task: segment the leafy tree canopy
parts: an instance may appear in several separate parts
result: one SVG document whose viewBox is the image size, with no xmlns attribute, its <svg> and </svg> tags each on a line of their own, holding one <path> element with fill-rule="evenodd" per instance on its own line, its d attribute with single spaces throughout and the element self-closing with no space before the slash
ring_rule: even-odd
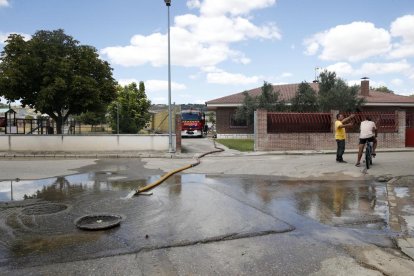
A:
<svg viewBox="0 0 414 276">
<path fill-rule="evenodd" d="M 349 86 L 341 79 L 337 77 L 335 72 L 324 71 L 320 75 L 320 81 L 318 98 L 318 102 L 320 110 L 326 112 L 331 110 L 350 111 L 354 111 L 358 110 L 360 106 L 364 103 L 364 98 L 358 97 L 358 86 Z"/>
<path fill-rule="evenodd" d="M 98 125 L 106 122 L 106 116 L 105 118 L 106 113 L 104 112 L 85 112 L 80 115 L 75 117 L 75 118 L 84 124 L 90 125 L 95 126 L 93 125 Z"/>
<path fill-rule="evenodd" d="M 116 83 L 112 76 L 112 70 L 107 62 L 100 60 L 96 49 L 90 46 L 80 44 L 70 36 L 65 34 L 63 30 L 59 30 L 49 31 L 42 30 L 35 33 L 30 40 L 25 41 L 22 36 L 15 34 L 9 36 L 0 58 L 0 91 L 5 98 L 11 101 L 20 100 L 23 107 L 28 106 L 48 115 L 56 121 L 58 133 L 61 133 L 61 124 L 66 121 L 69 115 L 75 115 L 90 111 L 101 110 L 115 98 Z"/>
<path fill-rule="evenodd" d="M 145 86 L 143 82 L 140 81 L 138 89 L 136 82 L 123 87 L 118 86 L 116 100 L 110 104 L 109 109 L 110 117 L 110 121 L 113 132 L 117 132 L 118 117 L 119 119 L 119 127 L 120 133 L 136 134 L 143 128 L 150 119 L 149 109 L 152 103 L 147 98 L 145 91 Z"/>
<path fill-rule="evenodd" d="M 267 83 L 266 80 L 261 88 L 261 94 L 256 97 L 253 97 L 248 94 L 248 92 L 243 92 L 244 98 L 242 106 L 238 107 L 235 114 L 235 120 L 245 121 L 249 125 L 253 123 L 254 119 L 254 111 L 258 109 L 264 109 L 268 111 L 281 111 L 285 109 L 284 101 L 279 100 L 279 92 L 275 92 L 271 83 Z"/>
<path fill-rule="evenodd" d="M 291 101 L 292 107 L 291 105 L 291 109 L 292 111 L 301 112 L 314 112 L 318 111 L 319 108 L 317 95 L 315 91 L 307 82 L 302 82 L 299 86 L 297 92 L 295 96 Z"/>
<path fill-rule="evenodd" d="M 372 89 L 379 92 L 394 94 L 394 91 L 390 90 L 388 87 L 384 86 L 382 86 L 375 88 L 370 88 Z"/>
</svg>

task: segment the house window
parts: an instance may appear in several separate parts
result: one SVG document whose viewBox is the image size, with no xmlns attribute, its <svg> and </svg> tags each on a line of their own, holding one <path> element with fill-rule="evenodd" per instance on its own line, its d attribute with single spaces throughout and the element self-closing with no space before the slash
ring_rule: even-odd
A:
<svg viewBox="0 0 414 276">
<path fill-rule="evenodd" d="M 234 112 L 230 114 L 230 127 L 233 128 L 247 128 L 247 124 L 246 120 L 244 120 L 236 119 L 235 112 Z"/>
</svg>

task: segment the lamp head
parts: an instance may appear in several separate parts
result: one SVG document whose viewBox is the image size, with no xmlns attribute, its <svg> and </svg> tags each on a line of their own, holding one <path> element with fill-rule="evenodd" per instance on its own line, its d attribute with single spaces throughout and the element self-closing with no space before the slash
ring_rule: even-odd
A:
<svg viewBox="0 0 414 276">
<path fill-rule="evenodd" d="M 164 0 L 166 5 L 167 6 L 171 6 L 171 0 Z"/>
</svg>

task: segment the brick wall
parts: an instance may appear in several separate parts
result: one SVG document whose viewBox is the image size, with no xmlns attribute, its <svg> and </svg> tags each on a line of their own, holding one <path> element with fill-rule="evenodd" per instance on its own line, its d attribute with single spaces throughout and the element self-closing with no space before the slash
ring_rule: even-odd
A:
<svg viewBox="0 0 414 276">
<path fill-rule="evenodd" d="M 254 143 L 256 151 L 289 150 L 319 150 L 336 149 L 336 142 L 334 138 L 334 132 L 330 133 L 287 133 L 271 134 L 267 133 L 267 112 L 264 110 L 258 110 L 255 114 L 255 139 Z M 378 148 L 401 148 L 405 147 L 405 138 L 406 124 L 405 111 L 396 111 L 397 120 L 398 120 L 397 132 L 391 133 L 378 133 Z M 347 133 L 347 148 L 357 148 L 359 140 L 359 133 Z M 332 111 L 332 123 L 336 120 L 337 111 Z"/>
<path fill-rule="evenodd" d="M 236 108 L 221 108 L 216 111 L 216 131 L 218 135 L 221 134 L 252 134 L 254 133 L 253 129 L 253 125 L 252 125 L 245 127 L 234 127 L 230 125 L 230 121 L 231 115 L 235 112 Z"/>
</svg>

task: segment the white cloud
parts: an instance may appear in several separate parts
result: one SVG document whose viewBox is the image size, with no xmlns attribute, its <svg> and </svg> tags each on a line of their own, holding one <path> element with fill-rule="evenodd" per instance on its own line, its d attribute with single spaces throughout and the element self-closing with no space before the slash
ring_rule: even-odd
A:
<svg viewBox="0 0 414 276">
<path fill-rule="evenodd" d="M 399 58 L 410 57 L 414 56 L 414 15 L 406 15 L 396 19 L 391 25 L 391 35 L 394 37 L 401 37 L 402 40 L 401 43 L 393 43 L 393 49 L 390 54 L 390 58 Z"/>
<path fill-rule="evenodd" d="M 387 30 L 380 28 L 376 28 L 375 25 L 369 22 L 353 22 L 346 25 L 339 25 L 328 30 L 314 35 L 304 41 L 306 48 L 305 53 L 309 55 L 315 55 L 321 47 L 322 51 L 319 56 L 323 60 L 341 61 L 345 60 L 353 62 L 362 60 L 371 57 L 387 53 L 391 48 L 391 37 Z"/>
<path fill-rule="evenodd" d="M 345 62 L 340 62 L 326 67 L 327 70 L 333 72 L 334 72 L 338 75 L 342 75 L 341 76 L 345 75 L 349 75 L 353 73 L 354 71 L 354 70 L 350 64 Z"/>
<path fill-rule="evenodd" d="M 207 82 L 209 83 L 220 84 L 241 85 L 260 83 L 261 77 L 259 76 L 255 76 L 249 77 L 242 74 L 237 74 L 226 72 L 223 70 L 216 68 L 207 68 L 203 69 L 207 72 Z"/>
<path fill-rule="evenodd" d="M 398 58 L 413 57 L 414 55 L 414 44 L 399 44 L 397 43 L 393 45 L 393 49 L 390 54 L 390 57 L 393 58 Z"/>
<path fill-rule="evenodd" d="M 109 47 L 101 50 L 101 54 L 106 55 L 111 62 L 124 66 L 134 66 L 143 65 L 149 63 L 153 66 L 161 66 L 167 64 L 167 36 L 159 33 L 156 33 L 149 36 L 136 35 L 131 38 L 131 45 L 125 46 Z M 195 66 L 215 65 L 227 59 L 233 52 L 225 45 L 204 45 L 195 40 L 187 30 L 179 28 L 171 28 L 171 35 L 172 39 L 171 44 L 171 61 L 172 65 L 176 65 L 188 67 Z"/>
<path fill-rule="evenodd" d="M 125 86 L 130 84 L 134 82 L 137 84 L 139 84 L 140 81 L 136 79 L 119 79 L 118 82 L 121 86 Z"/>
<path fill-rule="evenodd" d="M 144 81 L 144 83 L 146 91 L 152 92 L 157 91 L 167 91 L 168 89 L 168 81 L 160 80 L 146 80 L 148 81 Z M 133 79 L 119 79 L 118 81 L 120 85 L 124 86 L 130 84 L 134 82 L 138 85 L 140 81 L 132 78 Z M 184 90 L 187 88 L 184 84 L 180 84 L 175 82 L 171 82 L 171 89 L 174 90 Z"/>
<path fill-rule="evenodd" d="M 160 97 L 155 97 L 151 99 L 152 103 L 156 104 L 167 103 L 168 99 L 165 97 L 158 96 Z"/>
<path fill-rule="evenodd" d="M 191 9 L 200 8 L 201 6 L 201 4 L 199 0 L 188 0 L 187 3 L 187 7 Z"/>
<path fill-rule="evenodd" d="M 168 81 L 160 80 L 148 80 L 144 82 L 146 87 L 149 91 L 167 91 L 168 89 Z M 174 82 L 171 82 L 171 90 L 177 91 L 180 90 L 185 90 L 187 89 L 186 85 Z"/>
<path fill-rule="evenodd" d="M 285 72 L 281 74 L 280 77 L 281 78 L 288 78 L 293 76 L 293 74 L 289 72 Z"/>
<path fill-rule="evenodd" d="M 0 7 L 5 7 L 9 6 L 9 1 L 7 0 L 0 0 Z"/>
<path fill-rule="evenodd" d="M 174 24 L 171 28 L 171 64 L 188 67 L 197 67 L 214 66 L 227 60 L 231 60 L 238 63 L 246 64 L 251 60 L 243 53 L 230 48 L 230 44 L 251 39 L 281 39 L 280 32 L 272 22 L 258 27 L 248 19 L 241 16 L 255 9 L 266 7 L 275 3 L 275 0 L 256 0 L 241 4 L 242 0 L 215 1 L 217 0 L 193 1 L 189 0 L 186 4 L 192 8 L 199 8 L 207 11 L 208 16 L 203 13 L 199 16 L 188 14 L 175 17 Z M 167 34 L 154 33 L 149 35 L 136 35 L 131 38 L 130 45 L 109 47 L 102 49 L 100 53 L 112 63 L 124 66 L 137 66 L 147 64 L 154 66 L 162 66 L 167 64 Z M 233 10 L 232 6 L 244 6 L 240 9 Z M 212 5 L 216 2 L 217 6 Z"/>
<path fill-rule="evenodd" d="M 208 101 L 205 99 L 196 99 L 191 102 L 194 102 L 196 104 L 204 104 Z"/>
<path fill-rule="evenodd" d="M 407 75 L 413 69 L 410 63 L 404 60 L 398 62 L 384 63 L 364 63 L 358 68 L 354 68 L 350 63 L 342 62 L 336 63 L 326 67 L 327 71 L 335 72 L 338 76 L 342 77 L 351 76 L 360 76 L 358 77 L 369 76 L 381 75 L 390 74 L 398 74 Z"/>
<path fill-rule="evenodd" d="M 260 27 L 255 25 L 247 19 L 242 17 L 228 17 L 223 15 L 212 17 L 200 17 L 190 14 L 175 17 L 175 27 L 188 30 L 192 36 L 195 36 L 195 40 L 201 43 L 229 43 L 242 41 L 250 38 L 279 39 L 281 38 L 280 32 L 274 24 L 270 23 Z"/>
<path fill-rule="evenodd" d="M 410 43 L 414 43 L 414 15 L 405 15 L 405 16 L 397 18 L 391 25 L 391 35 L 397 37 L 402 37 L 405 42 Z"/>
<path fill-rule="evenodd" d="M 409 96 L 414 95 L 414 90 L 402 90 L 400 91 L 396 91 L 396 94 L 405 96 Z"/>
<path fill-rule="evenodd" d="M 394 78 L 396 79 L 392 79 L 391 82 L 392 84 L 396 86 L 400 86 L 403 85 L 404 82 L 402 82 L 404 81 L 398 78 Z"/>
<path fill-rule="evenodd" d="M 356 73 L 362 75 L 376 75 L 381 74 L 400 73 L 404 73 L 411 69 L 411 65 L 405 60 L 403 60 L 399 62 L 387 63 L 364 63 L 361 67 L 360 69 L 356 70 Z"/>
<path fill-rule="evenodd" d="M 256 9 L 260 9 L 268 7 L 274 5 L 276 2 L 276 0 L 248 0 L 250 1 L 242 0 L 204 0 L 200 7 L 200 11 L 202 15 L 209 16 L 213 16 L 229 14 L 234 16 L 241 15 L 245 15 Z"/>
<path fill-rule="evenodd" d="M 387 86 L 385 82 L 380 80 L 379 81 L 371 80 L 370 78 L 369 83 L 370 87 L 376 87 Z M 361 85 L 361 79 L 356 79 L 358 80 L 352 80 L 346 81 L 349 86 L 357 85 Z"/>
<path fill-rule="evenodd" d="M 318 51 L 320 46 L 318 42 L 314 41 L 317 39 L 313 38 L 311 39 L 305 40 L 305 44 L 307 47 L 306 46 L 305 54 L 310 55 L 315 55 Z"/>
</svg>

